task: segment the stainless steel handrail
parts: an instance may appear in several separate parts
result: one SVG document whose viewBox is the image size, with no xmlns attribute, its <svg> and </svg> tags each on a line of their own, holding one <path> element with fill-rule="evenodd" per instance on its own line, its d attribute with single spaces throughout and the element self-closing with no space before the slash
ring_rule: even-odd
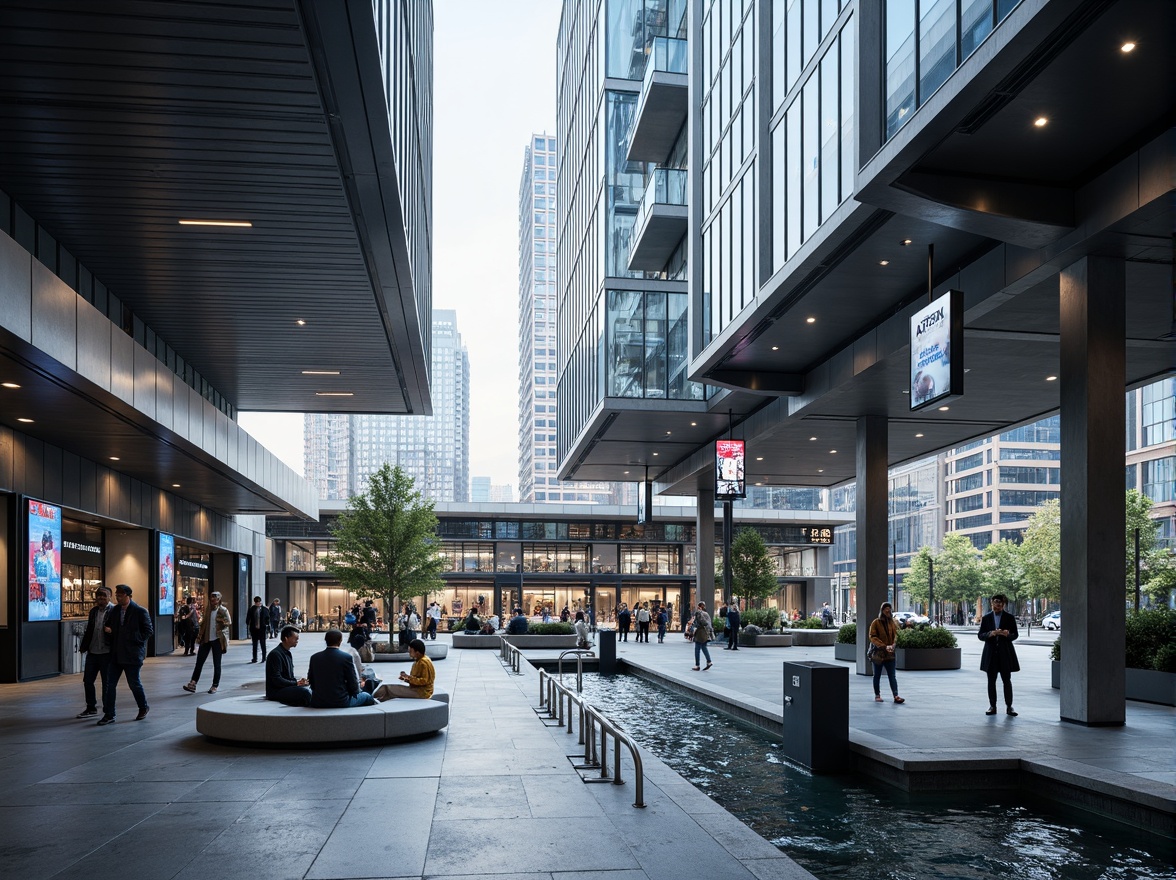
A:
<svg viewBox="0 0 1176 880">
<path fill-rule="evenodd" d="M 613 722 L 562 683 L 540 669 L 540 708 L 547 707 L 549 717 L 558 719 L 559 726 L 563 727 L 565 699 L 567 703 L 567 734 L 573 733 L 573 706 L 578 707 L 580 719 L 580 743 L 584 745 L 584 764 L 577 765 L 577 769 L 600 769 L 600 778 L 593 780 L 586 777 L 585 781 L 611 781 L 605 757 L 608 751 L 608 736 L 613 737 L 613 770 L 611 782 L 616 785 L 623 785 L 620 745 L 626 745 L 633 760 L 635 780 L 635 808 L 644 808 L 643 791 L 644 778 L 643 765 L 637 744 Z M 597 748 L 597 731 L 599 731 L 599 752 Z"/>
<path fill-rule="evenodd" d="M 505 638 L 500 638 L 500 649 L 502 662 L 510 666 L 514 674 L 519 675 L 523 674 L 521 670 L 522 656 L 521 650 L 516 646 L 507 642 Z"/>
<path fill-rule="evenodd" d="M 562 684 L 562 666 L 565 656 L 572 654 L 576 656 L 577 670 L 577 692 L 580 693 L 583 689 L 583 659 L 586 657 L 596 657 L 595 653 L 591 650 L 587 649 L 570 649 L 560 653 L 558 660 L 558 670 L 559 680 Z"/>
</svg>

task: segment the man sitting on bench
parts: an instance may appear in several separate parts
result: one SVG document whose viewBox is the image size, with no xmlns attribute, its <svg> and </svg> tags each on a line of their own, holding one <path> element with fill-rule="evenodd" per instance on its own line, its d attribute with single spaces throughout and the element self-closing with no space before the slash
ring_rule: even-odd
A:
<svg viewBox="0 0 1176 880">
<path fill-rule="evenodd" d="M 372 695 L 361 691 L 357 672 L 351 656 L 340 649 L 343 639 L 342 631 L 330 628 L 325 635 L 326 648 L 310 657 L 308 679 L 312 692 L 310 706 L 316 708 L 350 708 L 370 705 L 374 703 Z"/>
<path fill-rule="evenodd" d="M 400 672 L 399 679 L 405 684 L 399 685 L 383 684 L 373 693 L 376 700 L 382 702 L 389 699 L 398 698 L 429 699 L 433 693 L 435 674 L 434 666 L 425 653 L 426 647 L 422 639 L 413 639 L 409 645 L 409 653 L 414 662 L 410 672 Z"/>
<path fill-rule="evenodd" d="M 292 706 L 306 706 L 310 704 L 311 694 L 307 679 L 296 679 L 291 651 L 299 642 L 300 630 L 294 626 L 288 625 L 281 629 L 279 647 L 269 651 L 266 660 L 266 699 Z"/>
</svg>

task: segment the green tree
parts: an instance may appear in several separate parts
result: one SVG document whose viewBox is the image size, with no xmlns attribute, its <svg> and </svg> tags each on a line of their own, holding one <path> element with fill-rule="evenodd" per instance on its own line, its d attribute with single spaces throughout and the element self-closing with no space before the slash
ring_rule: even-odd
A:
<svg viewBox="0 0 1176 880">
<path fill-rule="evenodd" d="M 983 592 L 983 576 L 979 554 L 969 538 L 959 533 L 951 533 L 945 537 L 942 550 L 935 556 L 934 583 L 936 599 L 946 602 L 971 602 Z"/>
<path fill-rule="evenodd" d="M 1002 592 L 1013 602 L 1028 598 L 1026 580 L 1020 545 L 1007 539 L 986 546 L 982 556 L 983 592 L 989 596 Z"/>
<path fill-rule="evenodd" d="M 757 606 L 765 598 L 776 592 L 778 588 L 775 565 L 768 552 L 766 544 L 757 529 L 745 528 L 736 534 L 731 546 L 731 567 L 733 587 L 736 595 L 755 601 Z"/>
<path fill-rule="evenodd" d="M 923 546 L 911 560 L 910 570 L 903 579 L 902 586 L 912 600 L 920 604 L 926 604 L 929 600 L 930 577 L 934 556 L 933 550 L 928 546 Z"/>
<path fill-rule="evenodd" d="M 1055 602 L 1060 600 L 1061 575 L 1060 570 L 1060 503 L 1057 499 L 1044 502 L 1030 518 L 1021 547 L 1021 557 L 1026 583 L 1027 594 L 1035 598 L 1043 598 Z"/>
<path fill-rule="evenodd" d="M 1129 601 L 1134 598 L 1135 575 L 1135 530 L 1139 528 L 1140 540 L 1140 571 L 1141 591 L 1149 595 L 1157 602 L 1166 602 L 1170 592 L 1176 585 L 1176 565 L 1171 552 L 1162 546 L 1158 546 L 1159 522 L 1151 518 L 1152 500 L 1137 490 L 1131 489 L 1126 492 L 1126 552 L 1125 561 L 1127 594 Z"/>
<path fill-rule="evenodd" d="M 338 579 L 344 588 L 360 596 L 369 595 L 384 599 L 390 614 L 396 612 L 398 601 L 431 594 L 443 586 L 440 574 L 447 568 L 436 537 L 438 522 L 431 503 L 415 490 L 413 480 L 399 468 L 386 464 L 370 477 L 366 492 L 352 497 L 333 527 L 336 546 L 325 563 L 325 568 Z"/>
</svg>

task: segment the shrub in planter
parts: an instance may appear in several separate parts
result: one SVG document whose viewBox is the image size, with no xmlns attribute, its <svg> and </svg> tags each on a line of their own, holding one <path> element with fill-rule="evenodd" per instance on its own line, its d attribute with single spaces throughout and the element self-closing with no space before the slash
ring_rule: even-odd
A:
<svg viewBox="0 0 1176 880">
<path fill-rule="evenodd" d="M 958 644 L 955 635 L 949 630 L 945 628 L 930 628 L 923 629 L 904 629 L 897 632 L 896 648 L 909 649 L 957 648 Z"/>
<path fill-rule="evenodd" d="M 1161 669 L 1161 661 L 1171 666 L 1171 658 L 1176 645 L 1176 611 L 1166 608 L 1156 608 L 1143 610 L 1128 615 L 1126 621 L 1126 664 L 1127 668 L 1173 671 Z M 1161 658 L 1160 651 L 1165 652 Z"/>
<path fill-rule="evenodd" d="M 753 625 L 757 626 L 760 630 L 767 630 L 778 629 L 780 625 L 780 612 L 775 609 L 767 608 L 765 609 L 750 609 L 742 613 L 741 620 L 744 624 Z"/>
<path fill-rule="evenodd" d="M 824 624 L 820 617 L 809 617 L 798 621 L 794 621 L 789 624 L 792 629 L 825 629 Z"/>
<path fill-rule="evenodd" d="M 715 633 L 716 638 L 725 633 L 727 620 L 716 615 L 712 619 L 712 627 Z"/>
<path fill-rule="evenodd" d="M 1055 640 L 1051 648 L 1050 655 L 1051 660 L 1056 661 L 1060 661 L 1060 635 L 1059 638 Z"/>
<path fill-rule="evenodd" d="M 851 623 L 843 625 L 839 628 L 837 638 L 837 644 L 843 644 L 856 645 L 856 635 L 857 629 L 856 624 Z"/>
<path fill-rule="evenodd" d="M 571 623 L 557 622 L 550 623 L 531 623 L 528 628 L 526 635 L 569 635 L 574 634 L 574 629 Z"/>
<path fill-rule="evenodd" d="M 752 636 L 762 634 L 763 632 L 762 628 L 754 624 L 750 624 L 742 628 L 742 632 L 746 635 L 750 635 Z"/>
<path fill-rule="evenodd" d="M 1157 671 L 1172 673 L 1176 673 L 1176 643 L 1163 645 L 1156 653 L 1153 661 L 1154 667 Z"/>
</svg>

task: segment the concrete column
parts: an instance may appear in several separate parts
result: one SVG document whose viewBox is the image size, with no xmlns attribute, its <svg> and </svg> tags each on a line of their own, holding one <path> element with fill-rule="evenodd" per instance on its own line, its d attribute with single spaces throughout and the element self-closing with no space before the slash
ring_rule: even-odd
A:
<svg viewBox="0 0 1176 880">
<path fill-rule="evenodd" d="M 694 597 L 689 608 L 681 609 L 685 614 L 699 601 L 707 602 L 708 609 L 712 604 L 715 590 L 715 557 L 714 552 L 715 530 L 715 497 L 713 488 L 699 490 L 697 498 L 696 529 L 696 549 L 697 571 Z"/>
<path fill-rule="evenodd" d="M 887 420 L 885 416 L 867 415 L 857 419 L 856 461 L 857 481 L 856 516 L 856 536 L 857 674 L 872 675 L 873 670 L 864 658 L 869 625 L 876 616 L 879 608 L 888 598 L 888 476 L 887 467 L 888 447 Z"/>
<path fill-rule="evenodd" d="M 1120 259 L 1087 256 L 1063 270 L 1060 277 L 1061 575 L 1061 608 L 1066 626 L 1062 652 L 1060 710 L 1062 720 L 1093 726 L 1112 726 L 1125 724 L 1125 580 L 1124 565 L 1125 511 L 1123 474 L 1125 405 L 1125 267 Z"/>
</svg>

